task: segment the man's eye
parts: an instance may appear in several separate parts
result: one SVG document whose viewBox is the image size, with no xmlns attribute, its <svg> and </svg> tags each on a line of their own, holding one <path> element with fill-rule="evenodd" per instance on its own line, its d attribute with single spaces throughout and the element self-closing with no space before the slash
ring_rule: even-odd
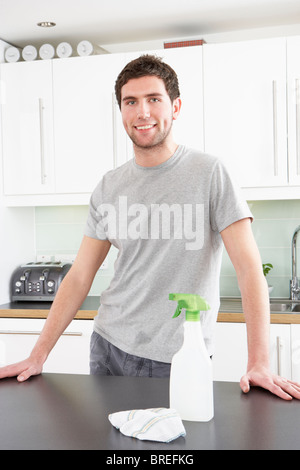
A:
<svg viewBox="0 0 300 470">
<path fill-rule="evenodd" d="M 151 98 L 150 101 L 153 102 L 157 102 L 160 100 L 157 98 Z"/>
</svg>

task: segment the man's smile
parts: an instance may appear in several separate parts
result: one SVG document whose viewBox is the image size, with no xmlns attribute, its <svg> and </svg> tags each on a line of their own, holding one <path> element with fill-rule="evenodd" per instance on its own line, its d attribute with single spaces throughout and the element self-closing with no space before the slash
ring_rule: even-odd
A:
<svg viewBox="0 0 300 470">
<path fill-rule="evenodd" d="M 134 126 L 137 130 L 145 130 L 150 129 L 156 126 L 156 124 L 150 124 L 146 125 Z"/>
</svg>

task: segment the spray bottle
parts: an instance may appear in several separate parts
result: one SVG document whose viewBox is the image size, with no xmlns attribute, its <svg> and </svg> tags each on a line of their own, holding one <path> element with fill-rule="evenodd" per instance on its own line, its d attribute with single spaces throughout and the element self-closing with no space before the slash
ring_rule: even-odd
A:
<svg viewBox="0 0 300 470">
<path fill-rule="evenodd" d="M 173 318 L 180 315 L 182 308 L 186 309 L 186 320 L 184 324 L 184 338 L 182 347 L 173 357 L 171 365 L 170 382 L 170 408 L 175 408 L 179 414 L 182 420 L 208 422 L 214 417 L 213 390 L 213 383 L 212 362 L 208 354 L 202 334 L 200 311 L 211 309 L 206 300 L 197 295 L 172 293 L 174 294 L 169 294 L 169 299 L 177 301 L 178 305 Z"/>
</svg>

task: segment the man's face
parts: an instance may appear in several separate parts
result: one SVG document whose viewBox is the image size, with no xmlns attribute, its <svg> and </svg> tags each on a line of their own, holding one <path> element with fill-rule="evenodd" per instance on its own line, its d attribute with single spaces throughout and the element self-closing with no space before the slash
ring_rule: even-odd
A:
<svg viewBox="0 0 300 470">
<path fill-rule="evenodd" d="M 163 80 L 155 76 L 147 76 L 130 80 L 122 87 L 121 94 L 121 109 L 123 124 L 127 133 L 136 147 L 145 149 L 163 145 L 172 139 L 171 132 L 172 124 L 173 120 L 177 118 L 180 108 L 180 99 L 178 98 L 172 103 L 165 87 Z"/>
</svg>

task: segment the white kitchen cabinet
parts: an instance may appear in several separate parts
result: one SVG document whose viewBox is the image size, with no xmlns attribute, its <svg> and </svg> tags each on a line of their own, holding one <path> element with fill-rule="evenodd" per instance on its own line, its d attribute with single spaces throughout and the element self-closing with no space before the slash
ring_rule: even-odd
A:
<svg viewBox="0 0 300 470">
<path fill-rule="evenodd" d="M 300 37 L 291 37 L 287 39 L 287 86 L 288 108 L 288 143 L 289 165 L 289 183 L 293 185 L 300 185 L 300 63 L 299 59 L 300 45 Z"/>
<path fill-rule="evenodd" d="M 217 322 L 215 332 L 215 351 L 213 355 L 213 364 L 214 380 L 239 382 L 241 378 L 245 373 L 247 368 L 248 355 L 247 348 L 247 332 L 245 323 L 233 323 Z M 292 365 L 290 347 L 293 337 L 291 337 L 291 328 L 297 325 L 270 324 L 270 366 L 273 373 L 281 375 L 290 380 L 292 376 Z M 298 352 L 299 358 L 299 368 L 298 372 L 300 377 L 300 327 L 298 330 L 299 348 Z"/>
<path fill-rule="evenodd" d="M 291 325 L 291 372 L 292 380 L 293 380 L 300 383 L 300 325 L 298 324 L 295 324 Z"/>
<path fill-rule="evenodd" d="M 286 40 L 282 38 L 274 39 L 217 44 L 208 44 L 204 46 L 204 112 L 205 134 L 205 151 L 221 158 L 228 166 L 236 177 L 241 187 L 275 187 L 287 184 L 287 139 L 286 94 Z"/>
<path fill-rule="evenodd" d="M 70 204 L 82 203 L 87 204 L 91 193 L 103 175 L 108 171 L 125 162 L 127 158 L 127 139 L 121 120 L 121 116 L 114 95 L 114 85 L 117 75 L 124 65 L 124 54 L 106 55 L 11 64 L 1 64 L 2 98 L 3 168 L 4 178 L 4 193 L 8 205 Z M 38 200 L 31 195 L 42 195 Z M 78 199 L 78 194 L 84 197 Z"/>
<path fill-rule="evenodd" d="M 90 338 L 93 328 L 93 320 L 73 320 L 55 345 L 44 365 L 43 372 L 62 373 L 89 374 L 89 348 Z M 36 342 L 45 322 L 43 319 L 26 319 L 0 318 L 0 366 L 14 363 L 24 359 L 29 355 Z"/>
<path fill-rule="evenodd" d="M 147 51 L 146 54 L 153 54 L 161 58 L 174 69 L 178 77 L 180 93 L 182 104 L 180 114 L 177 120 L 173 122 L 173 133 L 176 143 L 204 151 L 203 107 L 203 83 L 202 46 L 187 47 Z M 126 54 L 126 63 L 142 54 L 141 52 Z"/>
<path fill-rule="evenodd" d="M 124 54 L 107 55 L 54 60 L 53 65 L 54 126 L 56 193 L 91 193 L 103 175 L 108 171 L 124 162 L 121 157 L 126 158 L 126 136 L 122 125 L 120 113 L 114 95 L 114 84 L 118 74 L 124 65 Z"/>
<path fill-rule="evenodd" d="M 54 188 L 53 122 L 52 84 L 51 61 L 46 61 L 1 64 L 0 74 L 2 90 L 1 110 L 2 118 L 2 136 L 4 187 L 4 195 L 27 194 L 42 194 L 53 192 Z"/>
<path fill-rule="evenodd" d="M 246 373 L 248 355 L 247 354 L 247 344 L 246 327 L 245 323 L 235 323 L 217 322 L 215 330 L 215 350 L 213 356 L 213 378 L 217 381 L 226 381 L 239 382 L 242 376 Z"/>
</svg>

